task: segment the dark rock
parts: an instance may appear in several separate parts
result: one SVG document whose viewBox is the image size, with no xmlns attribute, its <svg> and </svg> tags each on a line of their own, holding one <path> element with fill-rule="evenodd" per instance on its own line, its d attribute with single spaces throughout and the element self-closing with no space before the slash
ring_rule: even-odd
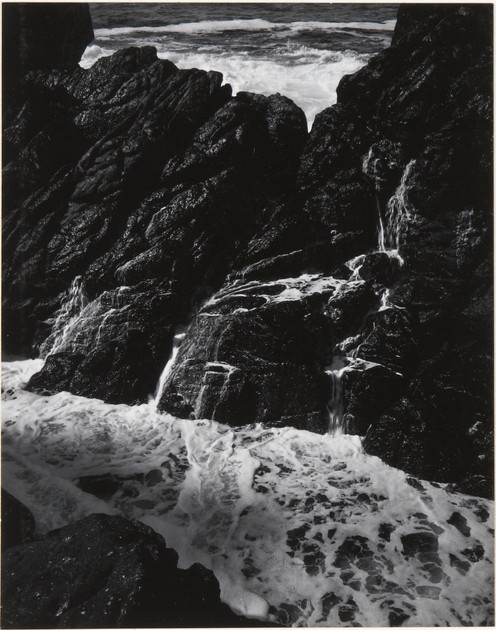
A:
<svg viewBox="0 0 496 630">
<path fill-rule="evenodd" d="M 412 556 L 420 553 L 431 552 L 437 552 L 438 548 L 438 537 L 432 533 L 426 532 L 419 532 L 401 536 L 401 540 L 403 545 L 404 554 L 407 556 Z"/>
<path fill-rule="evenodd" d="M 99 397 L 111 402 L 142 402 L 152 393 L 166 360 L 174 327 L 188 320 L 192 308 L 225 277 L 231 260 L 256 229 L 266 205 L 283 193 L 295 168 L 307 135 L 304 113 L 285 97 L 242 94 L 234 98 L 219 73 L 177 69 L 172 63 L 158 60 L 154 48 L 126 49 L 99 61 L 88 71 L 78 69 L 71 73 L 38 71 L 29 75 L 26 105 L 10 122 L 6 134 L 12 145 L 5 171 L 9 220 L 4 224 L 5 286 L 10 282 L 9 296 L 5 298 L 4 324 L 7 343 L 27 348 L 41 333 L 39 321 L 53 316 L 57 301 L 75 276 L 82 275 L 95 315 L 79 333 L 78 342 L 86 346 L 86 355 L 66 388 L 75 393 Z M 47 125 L 61 125 L 61 115 L 67 123 L 60 134 L 46 133 Z M 38 163 L 39 145 L 44 149 L 39 170 L 28 165 Z M 101 325 L 105 309 L 115 309 Z M 123 301 L 120 291 L 123 284 L 128 287 Z M 34 177 L 26 181 L 26 168 Z"/>
<path fill-rule="evenodd" d="M 1 495 L 1 519 L 2 523 L 1 532 L 1 546 L 2 552 L 9 548 L 29 541 L 34 538 L 35 528 L 35 524 L 33 516 L 29 510 L 19 501 L 2 488 Z"/>
<path fill-rule="evenodd" d="M 446 522 L 456 527 L 463 536 L 470 537 L 471 529 L 468 525 L 466 518 L 458 512 L 454 512 L 451 516 Z"/>
<path fill-rule="evenodd" d="M 88 3 L 38 3 L 34 6 L 21 3 L 11 3 L 2 7 L 3 41 L 3 65 L 4 97 L 12 98 L 12 90 L 15 84 L 28 70 L 49 69 L 75 69 L 86 47 L 94 38 L 89 7 Z"/>
<path fill-rule="evenodd" d="M 369 427 L 379 416 L 395 402 L 405 387 L 405 380 L 397 373 L 380 365 L 362 370 L 352 370 L 345 373 L 343 377 L 343 384 L 348 432 L 362 435 L 366 434 Z"/>
<path fill-rule="evenodd" d="M 395 258 L 388 255 L 382 252 L 375 252 L 365 256 L 359 271 L 360 277 L 367 281 L 371 281 L 381 285 L 390 285 L 398 275 L 400 271 L 399 261 Z"/>
<path fill-rule="evenodd" d="M 488 376 L 489 358 L 479 343 L 451 349 L 445 346 L 439 354 L 426 360 L 419 368 L 418 375 L 412 382 L 406 398 L 401 400 L 382 417 L 377 425 L 372 426 L 365 439 L 365 446 L 369 453 L 381 456 L 389 463 L 402 468 L 419 477 L 436 478 L 442 481 L 456 481 L 460 483 L 469 476 L 483 476 L 481 481 L 470 484 L 466 481 L 466 489 L 483 496 L 492 496 L 492 484 L 487 481 L 491 476 L 489 470 L 492 466 L 492 427 L 488 421 L 489 415 Z M 463 366 L 455 357 L 464 356 Z M 415 443 L 419 449 L 412 448 Z"/>
<path fill-rule="evenodd" d="M 299 301 L 264 303 L 259 307 L 253 305 L 253 294 L 244 307 L 243 289 L 239 289 L 239 300 L 233 300 L 233 294 L 217 295 L 199 312 L 188 333 L 188 342 L 181 347 L 159 407 L 179 416 L 183 407 L 192 408 L 196 418 L 208 418 L 233 425 L 240 425 L 258 421 L 271 425 L 289 425 L 325 433 L 328 421 L 327 405 L 329 394 L 327 379 L 324 369 L 331 342 L 329 324 L 312 303 Z M 181 404 L 175 406 L 170 394 L 172 388 Z M 258 295 L 264 295 L 264 285 L 258 287 Z"/>
<path fill-rule="evenodd" d="M 379 534 L 378 532 L 379 538 L 380 538 L 385 541 L 389 542 L 390 540 L 391 533 L 395 530 L 395 526 L 389 523 L 381 523 L 379 527 Z"/>
<path fill-rule="evenodd" d="M 13 547 L 2 554 L 2 594 L 3 598 L 2 625 L 7 628 L 26 627 L 159 627 L 170 626 L 239 626 L 259 624 L 237 616 L 225 605 L 220 602 L 219 586 L 213 574 L 198 564 L 187 570 L 177 570 L 177 554 L 166 547 L 164 540 L 152 530 L 140 523 L 106 515 L 95 514 L 73 524 L 52 532 L 42 540 Z"/>
<path fill-rule="evenodd" d="M 65 352 L 61 352 L 54 355 L 48 356 L 42 372 L 34 374 L 26 386 L 28 390 L 45 395 L 50 395 L 59 391 L 68 391 L 71 381 L 78 366 L 83 359 L 83 355 Z"/>
</svg>

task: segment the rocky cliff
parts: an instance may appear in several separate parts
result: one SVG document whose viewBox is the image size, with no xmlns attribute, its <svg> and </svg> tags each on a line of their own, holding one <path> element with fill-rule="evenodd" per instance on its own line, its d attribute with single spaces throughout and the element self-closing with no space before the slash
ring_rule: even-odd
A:
<svg viewBox="0 0 496 630">
<path fill-rule="evenodd" d="M 127 49 L 97 62 L 90 70 L 33 70 L 25 76 L 23 104 L 13 103 L 4 110 L 4 345 L 8 351 L 47 355 L 46 367 L 29 384 L 37 392 L 68 391 L 113 402 L 140 403 L 153 394 L 175 340 L 184 338 L 157 398 L 159 408 L 181 417 L 204 417 L 235 425 L 257 422 L 287 425 L 323 432 L 336 426 L 365 436 L 365 448 L 391 464 L 428 479 L 455 482 L 468 492 L 490 494 L 492 439 L 492 14 L 489 5 L 404 5 L 400 10 L 392 45 L 359 72 L 340 81 L 337 105 L 320 113 L 308 137 L 303 112 L 284 96 L 233 95 L 218 73 L 177 69 L 171 62 L 158 60 L 153 48 Z"/>
</svg>

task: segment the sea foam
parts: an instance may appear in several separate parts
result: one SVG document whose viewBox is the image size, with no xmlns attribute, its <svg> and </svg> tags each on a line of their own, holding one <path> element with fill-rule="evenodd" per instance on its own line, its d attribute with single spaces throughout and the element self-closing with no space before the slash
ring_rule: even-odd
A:
<svg viewBox="0 0 496 630">
<path fill-rule="evenodd" d="M 179 554 L 182 568 L 198 561 L 213 570 L 219 580 L 224 601 L 242 613 L 291 625 L 325 626 L 348 625 L 383 626 L 403 620 L 403 625 L 490 625 L 493 602 L 493 502 L 448 491 L 448 487 L 417 480 L 364 453 L 358 436 L 324 436 L 289 428 L 276 429 L 255 425 L 234 429 L 206 420 L 188 421 L 157 413 L 153 404 L 136 406 L 111 405 L 62 392 L 52 396 L 39 396 L 21 389 L 32 373 L 40 369 L 40 360 L 3 363 L 3 486 L 33 511 L 40 534 L 93 512 L 105 512 L 135 518 L 155 528 Z"/>
<path fill-rule="evenodd" d="M 368 61 L 369 55 L 356 53 L 351 51 L 337 52 L 314 49 L 308 47 L 288 45 L 277 55 L 253 55 L 224 51 L 219 47 L 203 47 L 201 51 L 188 52 L 158 40 L 147 40 L 147 44 L 156 46 L 159 58 L 170 60 L 181 69 L 195 68 L 218 71 L 223 74 L 224 82 L 232 86 L 234 95 L 241 90 L 267 95 L 279 93 L 287 96 L 304 110 L 310 128 L 317 113 L 337 102 L 336 88 L 343 75 L 354 73 Z M 82 68 L 90 68 L 99 57 L 111 55 L 113 51 L 97 45 L 87 47 L 81 63 Z"/>
</svg>

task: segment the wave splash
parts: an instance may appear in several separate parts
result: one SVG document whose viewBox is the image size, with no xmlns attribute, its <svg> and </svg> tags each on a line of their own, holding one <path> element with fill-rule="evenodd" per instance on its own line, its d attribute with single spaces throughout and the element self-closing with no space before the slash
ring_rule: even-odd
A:
<svg viewBox="0 0 496 630">
<path fill-rule="evenodd" d="M 149 45 L 154 45 L 157 49 L 159 58 L 171 60 L 179 69 L 197 68 L 218 71 L 223 74 L 224 82 L 232 86 L 234 94 L 241 91 L 253 92 L 269 96 L 276 93 L 281 93 L 291 99 L 304 110 L 310 128 L 318 113 L 336 102 L 336 88 L 343 75 L 357 72 L 368 60 L 370 55 L 351 51 L 337 52 L 320 50 L 302 46 L 288 45 L 277 55 L 263 55 L 255 56 L 224 51 L 219 46 L 205 47 L 200 51 L 187 52 L 159 41 L 148 41 Z M 80 65 L 84 68 L 90 68 L 99 58 L 113 54 L 114 50 L 94 44 L 86 49 Z"/>
</svg>

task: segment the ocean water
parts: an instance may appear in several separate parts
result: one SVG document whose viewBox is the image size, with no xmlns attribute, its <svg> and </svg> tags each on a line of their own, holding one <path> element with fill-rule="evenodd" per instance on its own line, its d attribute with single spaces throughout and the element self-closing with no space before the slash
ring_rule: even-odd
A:
<svg viewBox="0 0 496 630">
<path fill-rule="evenodd" d="M 371 56 L 389 45 L 394 27 L 397 4 L 317 4 L 161 3 L 91 3 L 91 10 L 96 38 L 84 53 L 81 65 L 87 69 L 99 58 L 123 47 L 149 45 L 155 46 L 160 57 L 172 61 L 180 68 L 197 68 L 222 72 L 226 83 L 232 84 L 233 92 L 248 91 L 267 95 L 281 93 L 294 100 L 304 111 L 310 127 L 316 114 L 336 102 L 336 88 L 342 76 L 357 71 Z"/>
<path fill-rule="evenodd" d="M 277 429 L 254 425 L 234 429 L 209 420 L 183 420 L 157 413 L 153 402 L 139 406 L 113 405 L 63 392 L 52 396 L 41 396 L 22 390 L 29 377 L 43 366 L 43 360 L 3 362 L 2 486 L 32 510 L 40 534 L 94 512 L 117 514 L 140 520 L 160 533 L 179 554 L 179 567 L 186 568 L 196 561 L 213 570 L 219 581 L 222 599 L 235 610 L 248 616 L 296 626 L 389 626 L 403 622 L 404 626 L 490 625 L 493 612 L 493 505 L 491 501 L 451 492 L 447 486 L 417 480 L 364 453 L 358 435 L 319 435 L 290 428 Z"/>
</svg>

